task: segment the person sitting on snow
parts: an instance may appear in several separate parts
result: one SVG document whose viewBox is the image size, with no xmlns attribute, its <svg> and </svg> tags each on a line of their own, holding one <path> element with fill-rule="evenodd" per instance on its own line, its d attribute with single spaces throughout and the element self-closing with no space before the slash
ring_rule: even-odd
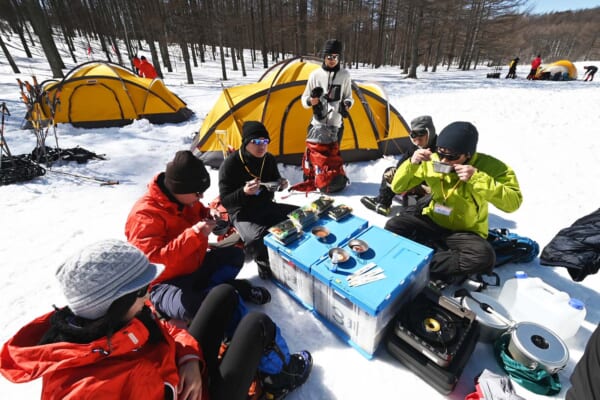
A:
<svg viewBox="0 0 600 400">
<path fill-rule="evenodd" d="M 451 283 L 457 278 L 475 274 L 491 272 L 495 264 L 495 251 L 487 240 L 488 230 L 488 203 L 505 212 L 515 212 L 522 204 L 522 195 L 516 175 L 510 167 L 494 157 L 477 152 L 478 132 L 475 126 L 468 122 L 452 122 L 442 130 L 437 139 L 437 149 L 435 153 L 428 149 L 419 149 L 400 165 L 393 179 L 391 187 L 395 193 L 401 193 L 424 181 L 431 189 L 431 200 L 421 214 L 403 213 L 388 220 L 385 226 L 387 230 L 433 248 L 434 252 L 430 264 L 430 279 Z"/>
<path fill-rule="evenodd" d="M 395 167 L 389 167 L 384 171 L 381 182 L 378 196 L 374 197 L 365 196 L 361 198 L 361 203 L 367 208 L 385 216 L 389 215 L 393 199 L 396 195 L 390 188 L 391 182 L 398 167 L 406 158 L 410 158 L 416 149 L 428 149 L 435 150 L 436 146 L 437 136 L 431 116 L 424 115 L 414 118 L 411 123 L 410 139 L 413 145 L 404 157 L 400 159 Z M 423 198 L 428 192 L 428 188 L 419 185 L 409 191 L 402 194 L 404 206 L 408 206 L 408 194 L 414 194 L 419 199 Z"/>
<path fill-rule="evenodd" d="M 219 171 L 219 189 L 221 202 L 228 212 L 229 217 L 239 234 L 245 246 L 246 254 L 257 263 L 259 276 L 263 279 L 268 279 L 272 274 L 270 267 L 267 249 L 262 238 L 268 233 L 268 228 L 277 224 L 287 219 L 287 215 L 299 207 L 289 204 L 274 202 L 274 190 L 285 190 L 289 184 L 287 180 L 280 175 L 275 157 L 268 150 L 270 138 L 267 128 L 259 121 L 246 121 L 242 128 L 242 145 L 238 150 L 230 154 L 221 165 Z M 262 184 L 269 182 L 274 182 L 278 184 L 276 188 L 267 187 Z"/>
<path fill-rule="evenodd" d="M 202 161 L 194 156 L 190 150 L 177 152 L 164 171 L 155 176 L 149 184 L 147 192 L 135 204 L 129 214 L 125 226 L 125 234 L 128 241 L 146 254 L 152 262 L 163 264 L 166 268 L 165 272 L 155 281 L 151 289 L 150 299 L 161 315 L 172 319 L 188 321 L 193 317 L 211 288 L 221 283 L 229 283 L 235 286 L 244 300 L 257 304 L 264 304 L 270 300 L 270 294 L 266 288 L 252 286 L 248 280 L 235 280 L 244 263 L 244 251 L 236 246 L 213 248 L 209 247 L 209 237 L 220 217 L 219 213 L 204 206 L 200 201 L 210 185 L 210 176 Z"/>
<path fill-rule="evenodd" d="M 68 304 L 30 322 L 3 346 L 0 358 L 0 373 L 12 382 L 26 382 L 43 377 L 41 399 L 75 398 L 84 399 L 213 399 L 242 400 L 248 398 L 249 389 L 258 371 L 266 397 L 276 398 L 295 389 L 307 380 L 312 368 L 312 358 L 307 351 L 290 354 L 285 343 L 278 334 L 278 328 L 266 314 L 256 312 L 247 314 L 230 337 L 226 336 L 232 315 L 236 312 L 239 299 L 234 288 L 225 284 L 217 286 L 208 296 L 194 317 L 188 332 L 159 319 L 148 306 L 148 285 L 159 277 L 164 267 L 150 263 L 145 255 L 133 246 L 120 240 L 108 239 L 89 245 L 66 260 L 57 270 L 56 276 Z M 224 339 L 228 342 L 227 350 L 219 361 L 219 350 Z M 267 353 L 273 357 L 271 364 L 263 364 Z"/>
</svg>

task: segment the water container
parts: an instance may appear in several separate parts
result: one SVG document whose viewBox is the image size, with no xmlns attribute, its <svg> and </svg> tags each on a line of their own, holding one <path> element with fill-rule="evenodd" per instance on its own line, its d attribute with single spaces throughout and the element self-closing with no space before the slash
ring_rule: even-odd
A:
<svg viewBox="0 0 600 400">
<path fill-rule="evenodd" d="M 529 277 L 524 271 L 517 271 L 514 278 L 507 280 L 502 287 L 498 300 L 500 304 L 506 308 L 513 320 L 517 322 L 526 321 L 537 323 L 551 330 L 564 340 L 574 336 L 585 318 L 586 310 L 582 301 L 571 297 L 565 292 L 560 291 L 549 285 L 537 277 Z"/>
</svg>

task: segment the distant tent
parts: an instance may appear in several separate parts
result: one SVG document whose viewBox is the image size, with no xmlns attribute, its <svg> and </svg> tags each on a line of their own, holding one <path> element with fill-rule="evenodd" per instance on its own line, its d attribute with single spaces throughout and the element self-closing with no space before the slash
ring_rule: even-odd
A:
<svg viewBox="0 0 600 400">
<path fill-rule="evenodd" d="M 52 120 L 50 105 L 56 103 L 54 119 L 55 123 L 70 123 L 75 126 L 87 128 L 121 126 L 129 124 L 134 120 L 144 118 L 155 124 L 182 122 L 190 118 L 193 113 L 180 98 L 168 90 L 161 79 L 149 79 L 137 76 L 134 72 L 117 64 L 106 62 L 92 61 L 80 65 L 71 70 L 61 81 L 53 80 L 42 82 L 44 97 L 41 101 L 44 119 Z"/>
<path fill-rule="evenodd" d="M 577 80 L 577 70 L 574 64 L 567 60 L 560 60 L 549 64 L 540 66 L 537 71 L 534 79 L 553 80 Z M 562 79 L 556 79 L 553 77 L 559 77 Z"/>
<path fill-rule="evenodd" d="M 304 151 L 307 128 L 313 112 L 303 107 L 300 102 L 310 72 L 319 67 L 323 61 L 304 57 L 297 57 L 278 63 L 272 67 L 255 83 L 224 89 L 216 103 L 205 119 L 191 147 L 209 166 L 218 167 L 222 162 L 227 146 L 238 148 L 241 143 L 241 128 L 244 121 L 253 120 L 263 121 L 271 136 L 269 150 L 282 163 L 299 165 Z M 402 116 L 387 100 L 384 92 L 377 84 L 352 82 L 354 103 L 349 118 L 344 119 L 344 133 L 341 147 L 343 160 L 347 162 L 376 159 L 384 155 L 401 154 L 409 145 L 409 128 Z"/>
</svg>

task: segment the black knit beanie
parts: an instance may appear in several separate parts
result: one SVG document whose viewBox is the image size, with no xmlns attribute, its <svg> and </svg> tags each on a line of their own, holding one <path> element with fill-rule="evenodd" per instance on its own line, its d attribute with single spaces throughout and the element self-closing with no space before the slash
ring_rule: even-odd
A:
<svg viewBox="0 0 600 400">
<path fill-rule="evenodd" d="M 450 124 L 441 131 L 437 140 L 437 146 L 448 149 L 461 154 L 467 154 L 472 155 L 476 152 L 476 148 L 478 140 L 478 132 L 475 126 L 468 122 L 457 121 Z"/>
<path fill-rule="evenodd" d="M 176 194 L 203 193 L 210 187 L 210 176 L 202 161 L 193 155 L 192 151 L 186 150 L 177 152 L 173 160 L 166 165 L 165 178 L 164 182 L 166 187 L 171 193 Z"/>
<path fill-rule="evenodd" d="M 244 148 L 252 139 L 260 138 L 264 138 L 269 139 L 269 134 L 265 126 L 261 122 L 255 121 L 248 121 L 243 124 L 242 131 L 242 140 Z"/>
<path fill-rule="evenodd" d="M 325 55 L 330 54 L 341 54 L 343 50 L 343 47 L 342 42 L 336 39 L 330 39 L 326 41 L 324 45 L 323 52 Z"/>
</svg>

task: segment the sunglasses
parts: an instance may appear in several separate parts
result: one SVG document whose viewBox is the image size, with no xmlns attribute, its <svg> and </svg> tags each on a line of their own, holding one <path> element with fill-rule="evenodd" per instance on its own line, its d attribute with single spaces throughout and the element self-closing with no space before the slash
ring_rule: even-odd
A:
<svg viewBox="0 0 600 400">
<path fill-rule="evenodd" d="M 327 55 L 326 58 L 328 60 L 337 60 L 339 59 L 339 55 L 333 54 L 329 54 L 331 55 Z"/>
<path fill-rule="evenodd" d="M 410 132 L 410 137 L 414 139 L 415 138 L 425 136 L 429 133 L 428 132 L 425 128 L 424 130 L 414 130 Z"/>
<path fill-rule="evenodd" d="M 454 153 L 442 151 L 439 147 L 437 150 L 437 154 L 438 153 L 440 159 L 445 159 L 450 161 L 454 161 L 459 159 L 462 155 L 463 154 L 458 153 Z"/>
<path fill-rule="evenodd" d="M 270 143 L 270 139 L 252 139 L 251 138 L 250 143 L 257 145 L 266 145 Z"/>
<path fill-rule="evenodd" d="M 141 298 L 146 296 L 148 292 L 149 286 L 150 285 L 147 285 L 139 289 L 135 292 L 136 296 L 136 297 Z"/>
</svg>

